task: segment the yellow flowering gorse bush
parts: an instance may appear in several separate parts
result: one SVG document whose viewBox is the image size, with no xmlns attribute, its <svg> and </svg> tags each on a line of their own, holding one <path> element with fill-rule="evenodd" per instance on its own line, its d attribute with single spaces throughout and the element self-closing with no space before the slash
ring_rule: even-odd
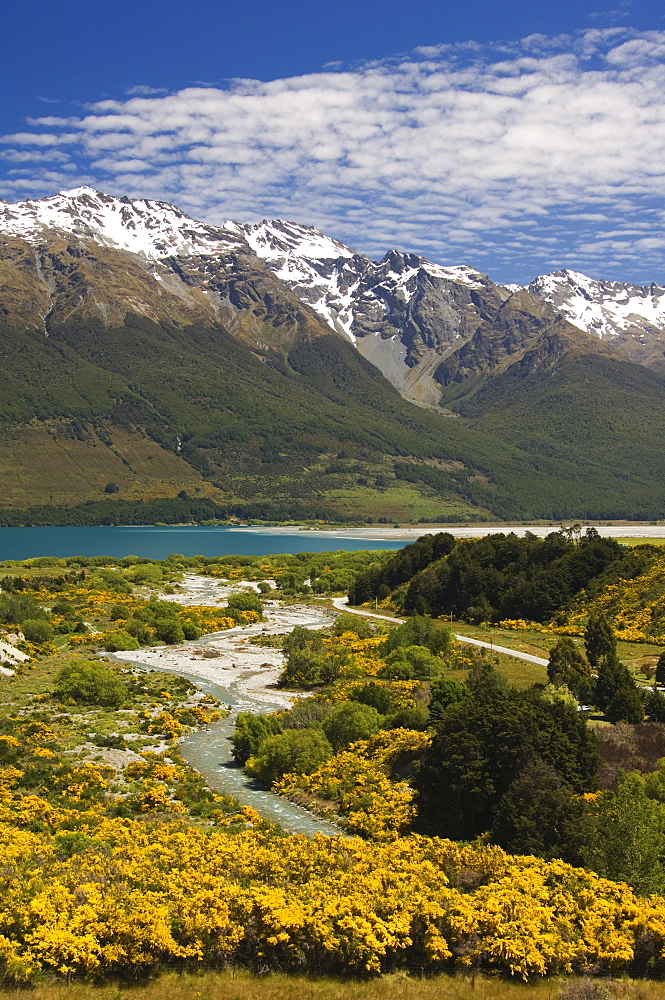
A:
<svg viewBox="0 0 665 1000">
<path fill-rule="evenodd" d="M 286 774 L 275 786 L 275 790 L 291 798 L 300 799 L 302 791 L 307 794 L 310 807 L 313 803 L 312 798 L 319 801 L 318 811 L 339 815 L 346 830 L 377 841 L 392 841 L 409 828 L 415 814 L 412 790 L 406 781 L 392 781 L 390 777 L 391 769 L 398 760 L 414 759 L 431 743 L 431 734 L 410 730 L 398 729 L 389 731 L 383 730 L 370 740 L 360 741 L 335 756 L 312 773 L 305 775 Z M 333 804 L 328 811 L 325 807 L 326 801 Z"/>
<path fill-rule="evenodd" d="M 154 823 L 81 814 L 87 833 L 75 853 L 60 850 L 57 838 L 27 830 L 28 815 L 0 796 L 0 962 L 8 979 L 27 980 L 41 970 L 66 974 L 98 974 L 133 968 L 145 970 L 166 963 L 238 961 L 289 969 L 383 971 L 401 964 L 431 968 L 483 964 L 525 978 L 548 973 L 627 968 L 646 939 L 655 958 L 661 958 L 665 941 L 665 900 L 638 898 L 628 889 L 557 861 L 510 857 L 496 847 L 459 845 L 445 840 L 411 837 L 380 844 L 342 838 L 280 837 L 251 830 L 232 835 L 185 826 L 182 821 Z"/>
</svg>

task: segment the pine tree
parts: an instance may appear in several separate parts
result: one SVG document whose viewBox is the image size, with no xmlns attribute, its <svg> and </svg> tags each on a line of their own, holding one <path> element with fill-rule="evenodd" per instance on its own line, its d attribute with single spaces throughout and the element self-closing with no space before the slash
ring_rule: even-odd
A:
<svg viewBox="0 0 665 1000">
<path fill-rule="evenodd" d="M 606 714 L 609 721 L 613 723 L 625 722 L 636 725 L 644 720 L 644 705 L 637 688 L 633 687 L 621 687 L 617 690 L 607 708 Z"/>
<path fill-rule="evenodd" d="M 550 650 L 550 655 L 547 669 L 550 682 L 554 684 L 567 684 L 570 676 L 577 674 L 589 674 L 589 665 L 580 650 L 571 638 L 560 638 Z"/>
<path fill-rule="evenodd" d="M 572 864 L 581 865 L 580 850 L 583 842 L 582 817 L 584 807 L 582 798 L 574 793 L 558 772 L 539 757 L 530 759 L 511 784 L 507 792 L 500 801 L 494 815 L 493 828 L 493 840 L 512 853 L 534 855 L 546 858 L 561 858 Z"/>
<path fill-rule="evenodd" d="M 665 685 L 665 650 L 663 650 L 660 655 L 657 662 L 655 676 L 655 680 L 657 684 Z"/>
<path fill-rule="evenodd" d="M 652 690 L 647 699 L 646 704 L 646 714 L 651 721 L 658 722 L 665 722 L 665 695 L 661 692 L 656 690 Z"/>
</svg>

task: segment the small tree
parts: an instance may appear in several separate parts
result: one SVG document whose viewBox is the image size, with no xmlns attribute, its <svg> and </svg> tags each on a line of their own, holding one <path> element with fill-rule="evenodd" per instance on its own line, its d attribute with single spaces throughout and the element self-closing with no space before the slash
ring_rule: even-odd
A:
<svg viewBox="0 0 665 1000">
<path fill-rule="evenodd" d="M 663 723 L 665 720 L 665 696 L 661 691 L 651 691 L 646 701 L 646 714 L 651 721 Z"/>
<path fill-rule="evenodd" d="M 467 686 L 476 700 L 490 700 L 508 691 L 509 686 L 506 680 L 486 657 L 479 656 L 475 659 L 466 681 Z"/>
<path fill-rule="evenodd" d="M 361 639 L 367 639 L 372 637 L 373 633 L 372 627 L 367 619 L 360 616 L 347 613 L 342 613 L 337 618 L 333 626 L 333 634 L 338 636 L 350 631 L 355 634 Z"/>
<path fill-rule="evenodd" d="M 138 649 L 140 645 L 138 639 L 125 630 L 118 630 L 107 635 L 105 645 L 105 649 L 110 652 L 125 651 L 129 651 Z"/>
<path fill-rule="evenodd" d="M 595 612 L 590 615 L 584 634 L 584 640 L 588 660 L 592 667 L 597 667 L 600 659 L 616 654 L 617 646 L 613 628 L 605 614 L 601 612 Z"/>
<path fill-rule="evenodd" d="M 274 714 L 262 715 L 245 712 L 239 712 L 236 721 L 236 728 L 231 740 L 233 757 L 240 764 L 245 764 L 249 757 L 257 755 L 263 742 L 270 736 L 276 735 L 281 732 L 281 725 Z"/>
<path fill-rule="evenodd" d="M 583 851 L 585 864 L 603 877 L 617 881 L 625 881 L 641 894 L 662 893 L 665 889 L 665 869 L 662 862 L 665 827 L 665 807 L 647 795 L 645 777 L 636 773 L 620 775 L 617 790 L 604 792 L 589 808 L 589 828 Z"/>
<path fill-rule="evenodd" d="M 622 689 L 635 688 L 635 682 L 629 670 L 618 658 L 615 653 L 605 656 L 600 662 L 596 682 L 595 703 L 602 711 L 606 712 L 615 695 Z"/>
<path fill-rule="evenodd" d="M 451 705 L 471 696 L 471 691 L 466 685 L 455 679 L 439 679 L 432 684 L 429 708 L 429 723 L 438 724 L 447 708 Z"/>
<path fill-rule="evenodd" d="M 393 706 L 393 698 L 389 688 L 376 683 L 375 681 L 370 681 L 365 684 L 357 686 L 351 690 L 350 695 L 351 700 L 373 707 L 382 715 L 387 715 Z"/>
<path fill-rule="evenodd" d="M 511 853 L 534 855 L 548 859 L 559 858 L 577 866 L 581 863 L 583 800 L 575 794 L 557 772 L 540 758 L 536 757 L 530 760 L 516 777 L 498 804 L 493 823 L 493 839 Z"/>
<path fill-rule="evenodd" d="M 430 617 L 416 615 L 409 618 L 401 625 L 391 629 L 385 643 L 385 651 L 390 652 L 402 646 L 425 646 L 433 653 L 437 655 L 443 655 L 449 652 L 452 646 L 452 634 L 449 628 L 437 625 Z"/>
<path fill-rule="evenodd" d="M 332 756 L 333 750 L 325 735 L 317 727 L 304 729 L 290 729 L 283 733 L 267 737 L 261 744 L 258 755 L 249 759 L 247 763 L 247 771 L 267 784 L 272 784 L 286 773 L 309 774 L 316 770 Z"/>
<path fill-rule="evenodd" d="M 386 656 L 386 663 L 388 667 L 387 675 L 398 677 L 405 672 L 402 665 L 406 664 L 410 670 L 408 677 L 423 679 L 433 679 L 438 675 L 443 664 L 440 658 L 432 653 L 427 646 L 419 645 L 412 645 L 397 648 Z"/>
<path fill-rule="evenodd" d="M 167 644 L 173 645 L 184 642 L 185 638 L 184 629 L 179 619 L 159 619 L 155 621 L 153 627 L 158 638 Z"/>
<path fill-rule="evenodd" d="M 44 643 L 52 639 L 54 635 L 54 631 L 50 623 L 45 619 L 38 618 L 36 619 L 25 619 L 21 624 L 21 629 L 27 640 L 34 643 L 39 644 Z"/>
<path fill-rule="evenodd" d="M 356 741 L 370 738 L 381 728 L 385 720 L 372 706 L 355 702 L 345 702 L 340 704 L 323 720 L 322 727 L 327 738 L 336 752 L 338 752 Z"/>
<path fill-rule="evenodd" d="M 624 722 L 636 725 L 644 720 L 644 706 L 638 690 L 634 687 L 620 687 L 614 695 L 607 708 L 606 714 L 609 721 L 613 723 Z"/>
<path fill-rule="evenodd" d="M 550 650 L 550 655 L 547 669 L 550 682 L 557 685 L 568 683 L 569 677 L 573 674 L 590 674 L 589 665 L 582 653 L 571 638 L 565 637 L 558 640 Z"/>
<path fill-rule="evenodd" d="M 263 606 L 257 593 L 252 590 L 230 595 L 228 602 L 228 608 L 239 611 L 251 611 L 256 612 L 262 618 Z"/>
<path fill-rule="evenodd" d="M 323 649 L 323 636 L 318 632 L 314 632 L 302 626 L 295 626 L 293 630 L 284 639 L 282 648 L 286 657 L 290 656 L 293 652 L 308 649 L 319 652 Z"/>
</svg>

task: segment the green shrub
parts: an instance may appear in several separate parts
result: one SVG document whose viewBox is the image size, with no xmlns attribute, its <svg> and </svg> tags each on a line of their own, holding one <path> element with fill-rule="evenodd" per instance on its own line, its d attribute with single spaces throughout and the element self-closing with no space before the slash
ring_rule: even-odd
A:
<svg viewBox="0 0 665 1000">
<path fill-rule="evenodd" d="M 442 660 L 430 652 L 426 646 L 420 645 L 410 645 L 397 648 L 386 656 L 386 663 L 389 669 L 385 671 L 387 676 L 402 679 L 412 678 L 431 679 L 437 676 L 442 666 Z M 411 671 L 404 678 L 405 666 Z"/>
<path fill-rule="evenodd" d="M 46 642 L 52 639 L 54 635 L 54 630 L 50 623 L 45 619 L 38 618 L 36 619 L 25 619 L 20 625 L 26 640 L 38 644 Z"/>
<path fill-rule="evenodd" d="M 398 626 L 390 629 L 384 648 L 388 653 L 400 647 L 419 646 L 427 647 L 434 654 L 443 655 L 449 652 L 452 646 L 452 634 L 449 628 L 445 626 L 439 626 L 429 616 L 414 615 Z"/>
<path fill-rule="evenodd" d="M 270 736 L 281 733 L 281 727 L 277 718 L 273 715 L 258 715 L 247 712 L 239 712 L 236 721 L 236 728 L 231 740 L 233 757 L 239 764 L 245 764 L 249 757 L 257 755 L 263 742 Z"/>
<path fill-rule="evenodd" d="M 125 701 L 127 693 L 126 685 L 118 675 L 99 661 L 75 660 L 62 668 L 56 680 L 55 694 L 60 700 L 107 706 L 116 708 Z"/>
<path fill-rule="evenodd" d="M 140 583 L 157 584 L 161 582 L 163 577 L 162 567 L 154 563 L 133 566 L 124 571 L 127 579 L 135 583 Z"/>
<path fill-rule="evenodd" d="M 197 625 L 191 621 L 186 620 L 182 622 L 182 628 L 185 640 L 193 640 L 197 639 L 202 635 L 201 631 Z"/>
<path fill-rule="evenodd" d="M 336 619 L 332 630 L 333 634 L 339 636 L 346 632 L 351 632 L 357 635 L 361 639 L 367 639 L 373 636 L 373 631 L 372 627 L 367 619 L 360 616 L 348 613 L 342 613 Z"/>
<path fill-rule="evenodd" d="M 324 720 L 322 724 L 323 731 L 336 753 L 357 741 L 367 739 L 376 734 L 385 722 L 385 718 L 376 711 L 372 706 L 355 702 L 346 702 L 338 705 Z"/>
<path fill-rule="evenodd" d="M 333 748 L 324 734 L 317 727 L 316 728 L 291 729 L 281 734 L 267 737 L 261 745 L 257 756 L 249 759 L 247 766 L 248 772 L 267 784 L 272 784 L 286 773 L 310 774 L 329 759 L 333 754 Z"/>
<path fill-rule="evenodd" d="M 0 622 L 11 624 L 21 624 L 24 620 L 40 618 L 46 620 L 46 613 L 33 597 L 26 594 L 0 595 Z"/>
<path fill-rule="evenodd" d="M 368 705 L 376 709 L 381 715 L 386 715 L 393 706 L 393 699 L 390 690 L 385 686 L 379 685 L 374 681 L 370 681 L 363 685 L 359 685 L 353 688 L 350 693 L 350 700 Z"/>
<path fill-rule="evenodd" d="M 105 644 L 105 649 L 110 652 L 135 650 L 139 648 L 139 643 L 137 639 L 128 632 L 124 630 L 119 630 L 108 635 Z"/>
<path fill-rule="evenodd" d="M 259 597 L 254 591 L 247 591 L 230 595 L 228 602 L 228 608 L 239 611 L 253 611 L 262 616 L 263 606 Z"/>
<path fill-rule="evenodd" d="M 158 619 L 153 625 L 157 638 L 167 644 L 176 644 L 184 642 L 185 638 L 185 634 L 183 626 L 178 619 Z"/>
</svg>

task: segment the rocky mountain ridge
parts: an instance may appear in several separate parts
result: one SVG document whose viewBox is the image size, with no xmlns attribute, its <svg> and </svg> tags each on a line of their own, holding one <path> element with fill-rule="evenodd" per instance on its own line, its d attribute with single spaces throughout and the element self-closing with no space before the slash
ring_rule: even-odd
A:
<svg viewBox="0 0 665 1000">
<path fill-rule="evenodd" d="M 282 221 L 214 226 L 197 222 L 166 202 L 121 199 L 83 188 L 48 199 L 0 205 L 0 355 L 6 385 L 0 403 L 0 507 L 12 507 L 16 523 L 28 523 L 20 511 L 35 503 L 44 505 L 29 523 L 42 523 L 73 504 L 105 504 L 94 516 L 113 517 L 113 504 L 125 503 L 121 517 L 183 517 L 182 492 L 267 517 L 338 516 L 431 519 L 506 517 L 664 517 L 665 507 L 665 381 L 657 372 L 662 350 L 658 290 L 602 289 L 606 323 L 622 308 L 624 324 L 616 334 L 591 335 L 571 323 L 568 297 L 585 293 L 589 302 L 602 293 L 567 272 L 524 288 L 498 285 L 469 266 L 446 267 L 394 249 L 377 261 L 309 227 Z M 621 357 L 621 345 L 640 346 L 640 365 Z M 139 506 L 164 497 L 168 512 Z M 651 329 L 634 330 L 638 310 Z M 195 504 L 191 516 L 211 517 Z"/>
<path fill-rule="evenodd" d="M 168 203 L 143 199 L 118 198 L 84 187 L 48 198 L 15 204 L 0 203 L 0 234 L 6 238 L 0 261 L 5 286 L 21 289 L 18 319 L 47 329 L 48 322 L 76 311 L 118 321 L 128 310 L 157 319 L 165 317 L 183 322 L 220 322 L 238 338 L 261 351 L 289 350 L 300 337 L 321 336 L 321 325 L 347 339 L 409 400 L 437 410 L 441 404 L 441 385 L 494 371 L 533 346 L 533 339 L 554 327 L 563 334 L 562 321 L 593 336 L 588 350 L 608 352 L 658 370 L 665 370 L 665 288 L 595 280 L 568 269 L 539 277 L 524 287 L 499 285 L 468 265 L 444 267 L 417 255 L 393 250 L 377 261 L 312 228 L 276 219 L 251 225 L 225 221 L 220 227 L 198 222 Z M 128 271 L 132 279 L 109 283 L 108 274 Z M 101 258 L 93 267 L 90 257 Z"/>
</svg>

